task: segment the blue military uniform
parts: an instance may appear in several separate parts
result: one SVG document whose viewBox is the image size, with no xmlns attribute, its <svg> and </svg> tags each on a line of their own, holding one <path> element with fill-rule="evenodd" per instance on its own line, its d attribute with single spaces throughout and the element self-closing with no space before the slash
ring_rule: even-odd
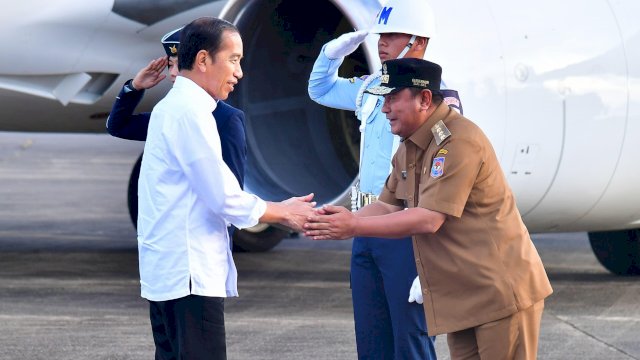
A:
<svg viewBox="0 0 640 360">
<path fill-rule="evenodd" d="M 410 237 L 394 240 L 366 237 L 357 237 L 353 240 L 351 263 L 351 282 L 358 356 L 362 359 L 435 359 L 434 338 L 428 337 L 423 305 L 408 302 L 409 291 L 417 274 Z M 383 98 L 366 94 L 362 98 L 363 109 L 361 119 L 366 123 L 364 129 L 364 141 L 360 163 L 360 188 L 362 192 L 379 195 L 390 172 L 391 160 L 397 138 L 391 132 L 389 121 L 381 111 Z M 356 111 L 356 98 L 365 78 L 344 79 L 337 76 L 342 59 L 331 60 L 325 55 L 323 47 L 310 75 L 308 90 L 311 99 L 323 105 L 344 110 Z M 378 79 L 370 82 L 369 87 L 379 85 Z"/>
</svg>

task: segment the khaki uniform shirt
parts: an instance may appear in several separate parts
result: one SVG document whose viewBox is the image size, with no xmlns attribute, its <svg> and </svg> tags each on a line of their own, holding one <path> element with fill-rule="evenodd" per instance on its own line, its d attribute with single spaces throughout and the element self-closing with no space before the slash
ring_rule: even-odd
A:
<svg viewBox="0 0 640 360">
<path fill-rule="evenodd" d="M 471 328 L 509 316 L 532 305 L 550 295 L 552 290 L 541 260 L 522 221 L 511 190 L 508 185 L 489 140 L 476 125 L 442 103 L 424 125 L 402 143 L 393 159 L 393 168 L 379 199 L 386 203 L 410 208 L 420 207 L 446 214 L 446 220 L 435 234 L 413 235 L 414 254 L 423 294 L 425 311 L 430 336 Z M 434 127 L 441 119 L 445 126 Z M 451 135 L 437 142 L 447 135 L 447 128 Z"/>
</svg>

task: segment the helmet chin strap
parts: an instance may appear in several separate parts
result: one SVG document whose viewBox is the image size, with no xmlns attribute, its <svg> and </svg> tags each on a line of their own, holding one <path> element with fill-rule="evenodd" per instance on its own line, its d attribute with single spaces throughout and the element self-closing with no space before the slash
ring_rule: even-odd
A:
<svg viewBox="0 0 640 360">
<path fill-rule="evenodd" d="M 404 57 L 411 48 L 416 39 L 416 35 L 412 35 L 408 43 L 401 53 L 398 55 L 397 59 L 400 59 Z"/>
</svg>

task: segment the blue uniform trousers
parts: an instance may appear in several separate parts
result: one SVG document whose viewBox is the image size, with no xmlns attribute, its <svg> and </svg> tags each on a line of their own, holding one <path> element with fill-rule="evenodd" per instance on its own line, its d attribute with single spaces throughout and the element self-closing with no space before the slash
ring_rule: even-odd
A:
<svg viewBox="0 0 640 360">
<path fill-rule="evenodd" d="M 409 291 L 417 274 L 411 238 L 397 239 L 388 239 L 356 237 L 353 242 L 351 264 L 351 283 L 356 335 L 358 359 L 436 359 L 434 344 L 435 337 L 428 337 L 425 317 L 422 304 L 408 303 Z"/>
</svg>

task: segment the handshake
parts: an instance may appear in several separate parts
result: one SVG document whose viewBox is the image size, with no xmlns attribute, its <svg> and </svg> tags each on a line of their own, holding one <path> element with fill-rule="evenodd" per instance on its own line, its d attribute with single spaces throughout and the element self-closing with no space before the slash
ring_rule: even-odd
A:
<svg viewBox="0 0 640 360">
<path fill-rule="evenodd" d="M 279 223 L 299 232 L 304 232 L 304 235 L 316 240 L 327 240 L 332 239 L 341 240 L 352 238 L 355 234 L 356 225 L 358 218 L 349 210 L 341 206 L 325 205 L 321 207 L 315 208 L 316 202 L 312 201 L 314 194 L 312 193 L 307 195 L 299 197 L 293 197 L 281 202 L 269 202 L 265 215 L 261 218 L 261 222 L 275 223 Z"/>
<path fill-rule="evenodd" d="M 315 202 L 312 203 L 313 193 L 302 197 L 294 197 L 280 203 L 286 210 L 286 220 L 283 224 L 297 231 L 304 231 L 304 235 L 314 240 L 327 240 L 331 239 L 340 240 L 351 238 L 358 235 L 358 229 L 362 218 L 356 215 L 342 206 L 325 205 L 321 207 L 315 208 Z M 409 292 L 408 302 L 415 302 L 419 304 L 423 303 L 422 289 L 418 277 L 416 277 L 413 282 Z"/>
</svg>

